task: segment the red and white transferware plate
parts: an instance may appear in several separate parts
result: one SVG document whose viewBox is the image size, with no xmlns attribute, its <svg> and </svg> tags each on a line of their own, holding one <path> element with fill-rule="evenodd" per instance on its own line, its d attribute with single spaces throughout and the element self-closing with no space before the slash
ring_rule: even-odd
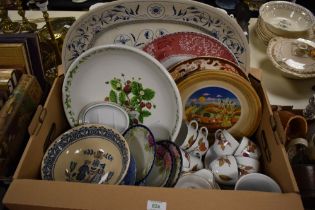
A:
<svg viewBox="0 0 315 210">
<path fill-rule="evenodd" d="M 169 68 L 169 72 L 173 78 L 176 83 L 178 83 L 182 80 L 187 77 L 191 74 L 197 71 L 210 70 L 224 71 L 227 72 L 235 74 L 240 76 L 247 80 L 248 80 L 248 78 L 244 70 L 234 63 L 225 59 L 209 56 L 200 56 L 202 57 L 197 57 L 186 60 L 178 63 Z"/>
<path fill-rule="evenodd" d="M 181 61 L 192 58 L 198 56 L 213 56 L 226 59 L 238 65 L 237 60 L 234 55 L 223 43 L 216 39 L 210 36 L 201 33 L 191 32 L 178 32 L 176 33 L 168 34 L 158 38 L 147 44 L 143 49 L 144 51 L 148 53 L 154 57 L 159 61 L 167 68 Z"/>
</svg>

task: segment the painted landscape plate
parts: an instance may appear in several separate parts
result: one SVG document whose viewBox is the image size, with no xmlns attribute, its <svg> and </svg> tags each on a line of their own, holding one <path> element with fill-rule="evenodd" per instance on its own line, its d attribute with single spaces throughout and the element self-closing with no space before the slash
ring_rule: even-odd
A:
<svg viewBox="0 0 315 210">
<path fill-rule="evenodd" d="M 66 116 L 71 126 L 75 126 L 78 122 L 78 116 L 82 108 L 87 104 L 97 101 L 107 101 L 118 104 L 126 110 L 130 119 L 130 125 L 139 124 L 143 124 L 149 127 L 157 140 L 166 139 L 171 139 L 174 141 L 180 129 L 182 117 L 182 105 L 180 95 L 176 85 L 174 81 L 165 68 L 156 60 L 146 53 L 138 49 L 132 47 L 121 45 L 105 45 L 92 48 L 79 56 L 66 73 L 62 89 L 63 103 Z"/>
<path fill-rule="evenodd" d="M 213 37 L 204 34 L 193 32 L 178 32 L 176 33 L 171 33 L 155 39 L 144 47 L 143 50 L 148 53 L 154 57 L 164 65 L 167 69 L 177 63 L 194 57 L 201 56 L 214 56 L 226 59 L 237 64 L 237 60 L 232 52 L 221 42 Z"/>
<path fill-rule="evenodd" d="M 192 58 L 178 63 L 173 66 L 169 69 L 168 70 L 175 81 L 177 83 L 189 76 L 189 74 L 193 73 L 197 71 L 208 70 L 219 70 L 233 73 L 241 76 L 245 79 L 248 80 L 247 76 L 241 68 L 228 60 L 222 58 L 207 56 L 202 56 L 200 57 Z"/>
<path fill-rule="evenodd" d="M 250 56 L 248 42 L 241 28 L 235 20 L 222 11 L 212 6 L 194 1 L 170 0 L 130 0 L 126 1 L 115 1 L 107 3 L 88 12 L 80 17 L 69 29 L 65 38 L 62 53 L 62 64 L 66 73 L 70 65 L 81 54 L 88 49 L 98 45 L 119 43 L 139 48 L 143 48 L 145 44 L 160 36 L 170 33 L 186 31 L 187 32 L 200 32 L 211 36 L 219 40 L 228 47 L 237 59 L 240 66 L 248 73 L 250 65 Z"/>
<path fill-rule="evenodd" d="M 194 119 L 198 121 L 199 126 L 203 126 L 207 127 L 210 133 L 214 133 L 218 129 L 227 129 L 234 137 L 251 136 L 256 130 L 259 124 L 261 116 L 261 104 L 258 95 L 248 81 L 238 75 L 235 75 L 227 72 L 219 71 L 210 71 L 204 70 L 192 74 L 187 78 L 178 84 L 182 99 L 184 112 L 184 119 L 187 121 Z"/>
<path fill-rule="evenodd" d="M 129 147 L 124 137 L 120 133 L 113 129 L 105 126 L 93 124 L 88 124 L 73 128 L 61 135 L 53 142 L 47 150 L 43 158 L 41 168 L 41 173 L 42 179 L 47 180 L 78 182 L 103 184 L 119 184 L 123 179 L 128 169 L 130 161 L 130 154 Z"/>
</svg>

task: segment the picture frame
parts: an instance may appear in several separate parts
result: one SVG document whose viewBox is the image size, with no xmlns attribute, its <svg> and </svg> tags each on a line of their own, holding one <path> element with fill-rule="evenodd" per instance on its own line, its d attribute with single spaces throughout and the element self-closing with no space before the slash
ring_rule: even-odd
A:
<svg viewBox="0 0 315 210">
<path fill-rule="evenodd" d="M 43 65 L 40 47 L 39 38 L 37 32 L 33 33 L 29 33 L 11 34 L 0 34 L 0 44 L 16 43 L 14 44 L 23 43 L 25 46 L 26 52 L 28 56 L 28 60 L 30 68 L 30 70 L 29 74 L 30 74 L 34 75 L 37 79 L 42 89 L 46 89 L 47 87 L 47 83 L 45 79 L 45 71 Z"/>
</svg>

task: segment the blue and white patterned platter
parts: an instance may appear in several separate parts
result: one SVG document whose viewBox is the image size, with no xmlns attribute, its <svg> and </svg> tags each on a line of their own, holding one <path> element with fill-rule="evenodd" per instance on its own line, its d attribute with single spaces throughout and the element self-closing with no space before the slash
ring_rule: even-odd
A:
<svg viewBox="0 0 315 210">
<path fill-rule="evenodd" d="M 86 50 L 92 47 L 104 44 L 123 44 L 136 47 L 141 48 L 147 43 L 160 36 L 170 33 L 185 31 L 205 33 L 214 37 L 226 45 L 236 57 L 241 68 L 248 73 L 250 65 L 250 58 L 248 42 L 241 28 L 235 20 L 222 11 L 214 7 L 198 2 L 187 0 L 152 0 L 148 1 L 140 0 L 129 0 L 127 1 L 116 1 L 107 3 L 88 12 L 77 20 L 70 28 L 65 38 L 62 53 L 62 61 L 65 73 L 73 61 Z"/>
<path fill-rule="evenodd" d="M 106 184 L 119 184 L 124 178 L 129 166 L 130 160 L 130 152 L 128 144 L 123 136 L 117 131 L 107 126 L 92 124 L 86 124 L 71 129 L 58 137 L 48 148 L 43 158 L 41 168 L 41 175 L 43 180 L 50 180 L 76 182 Z"/>
</svg>

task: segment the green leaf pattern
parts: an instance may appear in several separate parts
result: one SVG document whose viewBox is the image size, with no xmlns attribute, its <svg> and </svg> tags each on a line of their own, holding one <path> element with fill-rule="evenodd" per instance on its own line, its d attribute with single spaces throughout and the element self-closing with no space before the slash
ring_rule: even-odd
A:
<svg viewBox="0 0 315 210">
<path fill-rule="evenodd" d="M 149 88 L 144 88 L 140 82 L 141 78 L 137 78 L 132 77 L 131 80 L 126 80 L 125 75 L 121 73 L 122 79 L 114 78 L 109 81 L 105 82 L 106 88 L 110 88 L 109 95 L 105 97 L 105 99 L 118 104 L 125 108 L 128 113 L 130 117 L 130 125 L 132 125 L 144 122 L 145 118 L 149 117 L 154 109 L 156 109 L 156 105 L 152 101 L 155 96 L 155 91 Z M 70 92 L 74 75 L 78 72 L 79 66 L 91 57 L 98 53 L 102 52 L 102 50 L 97 50 L 92 53 L 87 55 L 80 60 L 77 65 L 70 69 L 68 73 L 69 74 L 64 83 L 65 85 L 64 89 L 65 93 L 65 97 L 64 102 L 65 106 L 65 110 L 68 115 L 69 119 L 75 126 L 76 120 L 74 112 L 72 111 L 71 96 Z M 137 112 L 138 115 L 130 114 L 132 112 Z"/>
<path fill-rule="evenodd" d="M 124 74 L 121 74 L 121 79 L 116 77 L 110 80 L 105 82 L 106 88 L 110 88 L 109 95 L 105 97 L 105 99 L 118 104 L 126 109 L 129 114 L 130 118 L 130 124 L 132 125 L 144 122 L 145 118 L 146 118 L 152 115 L 152 110 L 156 109 L 156 105 L 152 101 L 155 96 L 155 90 L 148 88 L 144 88 L 140 78 L 135 79 L 133 76 L 131 79 L 127 79 Z"/>
</svg>

